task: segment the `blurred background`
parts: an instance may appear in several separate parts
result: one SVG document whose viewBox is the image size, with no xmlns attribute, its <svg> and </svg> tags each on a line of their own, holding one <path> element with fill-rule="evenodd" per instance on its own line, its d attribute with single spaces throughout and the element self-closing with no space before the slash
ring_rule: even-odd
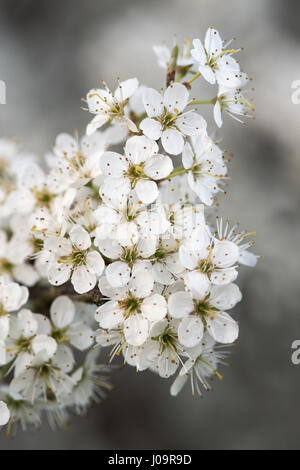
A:
<svg viewBox="0 0 300 470">
<path fill-rule="evenodd" d="M 117 75 L 124 79 L 137 76 L 141 82 L 154 87 L 164 86 L 164 71 L 157 67 L 152 45 L 166 40 L 170 43 L 175 32 L 179 42 L 186 36 L 203 38 L 207 27 L 213 24 L 225 39 L 237 36 L 236 44 L 245 48 L 239 55 L 242 66 L 253 78 L 256 119 L 244 127 L 227 116 L 220 134 L 223 138 L 222 146 L 235 154 L 229 167 L 232 179 L 227 195 L 220 200 L 220 213 L 256 233 L 255 252 L 264 256 L 255 269 L 241 269 L 239 281 L 245 300 L 234 310 L 241 323 L 241 333 L 230 368 L 223 369 L 224 381 L 215 383 L 213 392 L 205 393 L 203 399 L 192 398 L 188 385 L 177 399 L 169 396 L 170 381 L 165 381 L 148 372 L 138 375 L 130 366 L 114 374 L 115 390 L 102 405 L 92 407 L 85 418 L 72 417 L 69 430 L 52 432 L 46 423 L 39 432 L 20 434 L 11 440 L 0 434 L 0 449 L 291 449 L 300 447 L 300 367 L 291 363 L 291 343 L 300 336 L 299 244 L 300 240 L 299 189 L 300 167 L 300 106 L 292 103 L 292 82 L 300 79 L 300 3 L 296 0 L 226 0 L 125 0 L 0 0 L 0 78 L 7 83 L 7 105 L 0 105 L 0 136 L 16 136 L 28 150 L 42 155 L 53 145 L 57 132 L 72 132 L 76 128 L 83 132 L 90 116 L 80 110 L 80 99 L 92 87 L 99 86 L 101 77 L 114 89 Z M 212 110 L 205 106 L 203 113 L 208 117 Z M 195 97 L 202 82 L 192 90 Z"/>
</svg>

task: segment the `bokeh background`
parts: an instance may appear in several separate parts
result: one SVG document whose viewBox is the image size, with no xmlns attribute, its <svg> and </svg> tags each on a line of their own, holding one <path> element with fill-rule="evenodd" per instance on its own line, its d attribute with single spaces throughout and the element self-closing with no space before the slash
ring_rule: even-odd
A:
<svg viewBox="0 0 300 470">
<path fill-rule="evenodd" d="M 255 250 L 264 256 L 255 270 L 242 268 L 239 279 L 245 299 L 235 311 L 241 323 L 241 334 L 232 359 L 232 367 L 224 370 L 224 381 L 215 383 L 213 392 L 204 394 L 204 399 L 193 398 L 187 386 L 177 399 L 169 397 L 169 383 L 150 373 L 137 374 L 131 367 L 123 369 L 113 377 L 116 387 L 103 405 L 93 407 L 85 418 L 72 417 L 70 430 L 53 433 L 46 423 L 39 432 L 20 434 L 12 440 L 0 433 L 0 449 L 288 449 L 300 447 L 300 368 L 291 363 L 291 342 L 300 338 L 299 244 L 300 240 L 299 191 L 300 165 L 300 107 L 291 102 L 291 83 L 300 78 L 300 1 L 293 0 L 141 0 L 0 0 L 0 78 L 7 83 L 7 104 L 0 106 L 0 136 L 16 136 L 28 150 L 42 155 L 53 145 L 56 134 L 62 132 L 83 131 L 90 117 L 80 109 L 80 99 L 91 87 L 98 86 L 102 77 L 113 87 L 117 76 L 124 79 L 135 76 L 148 86 L 159 87 L 164 86 L 164 72 L 157 67 L 152 45 L 171 40 L 175 32 L 179 41 L 186 36 L 203 38 L 207 26 L 214 25 L 226 40 L 236 34 L 237 44 L 246 48 L 239 56 L 244 69 L 254 77 L 256 120 L 243 127 L 228 117 L 221 132 L 224 146 L 234 153 L 230 169 L 232 180 L 227 195 L 220 200 L 220 212 L 247 229 L 257 231 Z M 209 115 L 211 110 L 207 107 L 203 113 Z"/>
</svg>

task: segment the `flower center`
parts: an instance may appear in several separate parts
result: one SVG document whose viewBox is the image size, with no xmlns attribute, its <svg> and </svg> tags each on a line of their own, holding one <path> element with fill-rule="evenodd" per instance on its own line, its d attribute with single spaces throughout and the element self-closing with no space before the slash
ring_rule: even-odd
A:
<svg viewBox="0 0 300 470">
<path fill-rule="evenodd" d="M 162 126 L 162 130 L 164 131 L 169 128 L 174 127 L 176 127 L 175 122 L 178 116 L 178 112 L 174 114 L 170 113 L 167 109 L 164 109 L 164 111 L 160 117 L 156 118 L 161 124 Z"/>
<path fill-rule="evenodd" d="M 142 300 L 137 298 L 130 294 L 127 298 L 119 302 L 120 309 L 121 308 L 125 310 L 125 312 L 124 316 L 128 317 L 133 314 L 140 313 L 141 313 L 140 304 L 141 306 Z"/>
</svg>

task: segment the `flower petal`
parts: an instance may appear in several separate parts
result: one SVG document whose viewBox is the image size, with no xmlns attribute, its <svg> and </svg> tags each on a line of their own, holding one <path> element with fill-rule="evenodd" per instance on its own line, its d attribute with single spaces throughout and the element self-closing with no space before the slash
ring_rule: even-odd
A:
<svg viewBox="0 0 300 470">
<path fill-rule="evenodd" d="M 155 201 L 159 194 L 157 185 L 154 181 L 144 180 L 140 179 L 137 183 L 135 187 L 135 190 L 139 199 L 144 203 L 149 204 Z"/>
<path fill-rule="evenodd" d="M 194 309 L 194 305 L 193 300 L 189 292 L 182 291 L 171 294 L 168 300 L 168 307 L 170 315 L 174 318 L 183 318 L 188 316 Z"/>
<path fill-rule="evenodd" d="M 95 273 L 90 271 L 86 266 L 82 265 L 74 269 L 71 279 L 71 282 L 76 292 L 80 294 L 86 293 L 95 287 L 97 280 Z"/>
<path fill-rule="evenodd" d="M 149 159 L 146 163 L 144 167 L 144 171 L 146 175 L 155 180 L 165 178 L 172 172 L 173 168 L 173 164 L 171 158 L 165 155 L 155 155 Z"/>
<path fill-rule="evenodd" d="M 145 162 L 152 156 L 158 152 L 158 146 L 155 140 L 150 139 L 144 136 L 133 136 L 127 140 L 125 147 L 125 153 L 128 159 L 134 164 L 140 164 L 141 162 Z"/>
<path fill-rule="evenodd" d="M 124 321 L 124 334 L 126 339 L 129 344 L 135 346 L 139 346 L 147 340 L 149 332 L 149 325 L 148 321 L 139 314 L 134 314 Z"/>
<path fill-rule="evenodd" d="M 107 280 L 111 286 L 115 288 L 123 286 L 127 284 L 130 278 L 131 270 L 126 262 L 117 261 L 110 264 L 106 267 L 105 275 L 106 275 Z"/>
<path fill-rule="evenodd" d="M 175 129 L 170 128 L 162 132 L 161 141 L 164 148 L 166 152 L 172 155 L 177 155 L 181 153 L 183 149 L 184 145 L 184 139 L 180 132 Z"/>
<path fill-rule="evenodd" d="M 187 89 L 184 85 L 175 82 L 168 87 L 164 94 L 164 100 L 163 98 L 164 105 L 168 112 L 177 114 L 182 112 L 186 106 L 188 102 L 189 97 L 189 93 Z"/>
<path fill-rule="evenodd" d="M 239 334 L 239 327 L 237 323 L 232 317 L 225 312 L 218 312 L 212 317 L 207 317 L 206 320 L 207 326 L 207 330 L 212 337 L 218 342 L 227 344 L 234 342 L 237 338 Z"/>
<path fill-rule="evenodd" d="M 154 322 L 162 320 L 166 316 L 167 312 L 167 304 L 165 298 L 161 295 L 155 294 L 151 296 L 146 298 L 145 298 L 141 305 L 141 309 L 143 314 L 149 321 Z"/>
<path fill-rule="evenodd" d="M 160 138 L 162 131 L 162 127 L 161 123 L 153 119 L 149 118 L 145 118 L 140 124 L 140 129 L 143 131 L 144 135 L 151 139 L 157 140 Z"/>
<path fill-rule="evenodd" d="M 111 329 L 116 327 L 123 323 L 124 319 L 124 311 L 119 308 L 119 302 L 111 300 L 97 308 L 95 315 L 95 320 L 99 323 L 100 327 L 105 328 Z"/>
<path fill-rule="evenodd" d="M 182 319 L 178 328 L 178 338 L 181 344 L 186 347 L 193 347 L 197 345 L 201 340 L 203 336 L 204 326 L 202 320 L 198 316 L 192 315 Z"/>
<path fill-rule="evenodd" d="M 126 172 L 128 168 L 128 163 L 123 155 L 115 152 L 107 151 L 101 155 L 100 160 L 100 167 L 103 172 L 108 176 L 119 177 L 123 176 L 124 172 Z"/>
<path fill-rule="evenodd" d="M 144 106 L 149 117 L 156 117 L 161 115 L 163 111 L 163 100 L 161 94 L 154 89 L 152 88 L 147 88 L 144 92 L 143 96 L 143 100 Z"/>
<path fill-rule="evenodd" d="M 52 321 L 56 327 L 62 329 L 72 323 L 75 313 L 75 307 L 72 301 L 66 296 L 58 296 L 52 303 L 50 309 L 50 315 Z"/>
</svg>

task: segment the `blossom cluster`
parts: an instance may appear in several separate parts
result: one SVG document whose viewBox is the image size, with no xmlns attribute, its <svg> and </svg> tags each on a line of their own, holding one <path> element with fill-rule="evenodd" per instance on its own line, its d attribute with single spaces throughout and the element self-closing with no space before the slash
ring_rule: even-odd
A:
<svg viewBox="0 0 300 470">
<path fill-rule="evenodd" d="M 171 51 L 165 46 L 154 46 L 159 65 L 167 71 L 166 89 L 158 91 L 138 82 L 137 77 L 120 82 L 114 92 L 107 87 L 91 89 L 84 100 L 88 112 L 94 115 L 83 138 L 61 132 L 43 162 L 35 156 L 24 152 L 15 141 L 0 139 L 0 375 L 0 425 L 8 424 L 9 430 L 18 424 L 23 428 L 39 425 L 44 414 L 53 425 L 64 423 L 70 411 L 84 412 L 92 401 L 101 399 L 112 387 L 107 374 L 112 366 L 99 364 L 99 351 L 109 347 L 109 361 L 118 356 L 138 371 L 149 369 L 163 378 L 175 377 L 170 392 L 176 396 L 189 378 L 193 394 L 210 388 L 209 379 L 215 375 L 221 377 L 217 366 L 226 363 L 226 347 L 238 339 L 239 323 L 228 313 L 243 297 L 236 283 L 240 265 L 255 266 L 258 257 L 249 251 L 252 244 L 249 234 L 213 215 L 218 197 L 228 182 L 226 154 L 208 133 L 207 122 L 197 108 L 203 103 L 211 104 L 217 126 L 221 127 L 224 111 L 239 119 L 251 115 L 252 106 L 241 91 L 249 80 L 234 57 L 238 50 L 228 48 L 214 28 L 208 28 L 204 43 L 195 38 L 192 45 L 187 40 L 181 53 L 176 43 Z M 191 96 L 193 83 L 200 77 L 219 88 L 214 99 L 198 101 Z"/>
</svg>

